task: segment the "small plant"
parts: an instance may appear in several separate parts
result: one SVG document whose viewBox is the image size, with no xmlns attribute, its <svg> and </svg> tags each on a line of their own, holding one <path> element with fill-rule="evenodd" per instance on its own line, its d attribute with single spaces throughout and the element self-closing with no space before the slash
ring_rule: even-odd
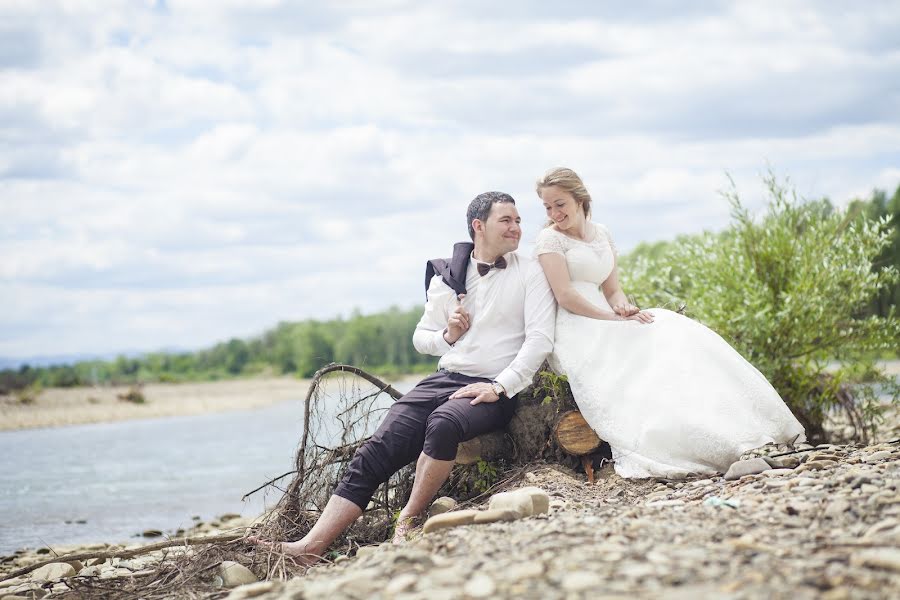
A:
<svg viewBox="0 0 900 600">
<path fill-rule="evenodd" d="M 117 398 L 121 401 L 130 402 L 136 404 L 146 404 L 146 399 L 142 392 L 140 383 L 130 387 L 126 393 L 117 395 Z"/>
<path fill-rule="evenodd" d="M 541 404 L 546 405 L 556 401 L 558 406 L 568 392 L 568 380 L 566 376 L 557 374 L 550 370 L 541 370 L 538 374 L 533 388 L 535 396 L 545 395 Z"/>
<path fill-rule="evenodd" d="M 21 389 L 14 392 L 19 404 L 26 405 L 30 405 L 35 404 L 43 389 L 41 384 L 38 382 L 33 382 L 33 383 Z"/>
<path fill-rule="evenodd" d="M 482 459 L 478 459 L 476 463 L 476 468 L 477 472 L 474 483 L 475 488 L 480 494 L 485 492 L 498 480 L 498 472 L 497 468 Z"/>
</svg>

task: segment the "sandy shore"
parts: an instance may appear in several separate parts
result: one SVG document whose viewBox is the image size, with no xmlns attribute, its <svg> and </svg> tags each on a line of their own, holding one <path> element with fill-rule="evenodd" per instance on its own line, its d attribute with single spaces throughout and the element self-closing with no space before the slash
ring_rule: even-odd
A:
<svg viewBox="0 0 900 600">
<path fill-rule="evenodd" d="M 53 388 L 44 390 L 33 404 L 23 405 L 13 396 L 0 396 L 0 431 L 72 425 L 158 417 L 181 416 L 259 408 L 288 400 L 303 401 L 310 381 L 287 377 L 279 377 L 199 383 L 167 384 L 147 384 L 141 390 L 147 402 L 140 404 L 119 400 L 118 395 L 127 393 L 128 387 L 99 387 Z"/>
</svg>

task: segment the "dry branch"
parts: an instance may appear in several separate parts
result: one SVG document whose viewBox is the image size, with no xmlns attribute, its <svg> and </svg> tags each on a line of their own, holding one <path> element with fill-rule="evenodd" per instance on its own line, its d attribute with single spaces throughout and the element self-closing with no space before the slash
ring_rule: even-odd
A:
<svg viewBox="0 0 900 600">
<path fill-rule="evenodd" d="M 199 538 L 195 537 L 188 537 L 165 541 L 125 550 L 117 551 L 101 551 L 77 553 L 53 557 L 16 570 L 0 577 L 0 581 L 17 577 L 31 572 L 43 566 L 54 563 L 99 559 L 107 560 L 114 558 L 126 559 L 158 550 L 179 546 L 190 546 L 208 544 L 216 544 L 230 542 L 242 538 L 245 533 L 237 533 L 233 534 L 224 534 Z"/>
</svg>

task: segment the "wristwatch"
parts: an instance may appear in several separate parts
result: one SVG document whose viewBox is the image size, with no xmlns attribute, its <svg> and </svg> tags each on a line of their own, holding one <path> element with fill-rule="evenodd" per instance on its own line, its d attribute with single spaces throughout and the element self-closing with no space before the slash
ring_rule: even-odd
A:
<svg viewBox="0 0 900 600">
<path fill-rule="evenodd" d="M 500 398 L 508 399 L 507 393 L 503 385 L 496 381 L 492 381 L 491 384 L 492 389 L 496 395 Z"/>
</svg>

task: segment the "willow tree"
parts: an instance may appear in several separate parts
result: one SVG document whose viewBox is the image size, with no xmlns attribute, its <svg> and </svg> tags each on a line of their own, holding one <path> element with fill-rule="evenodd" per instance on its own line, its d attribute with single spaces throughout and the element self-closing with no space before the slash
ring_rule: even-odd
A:
<svg viewBox="0 0 900 600">
<path fill-rule="evenodd" d="M 867 309 L 878 294 L 898 283 L 897 265 L 873 269 L 873 262 L 890 242 L 893 225 L 888 218 L 873 219 L 833 207 L 828 200 L 801 200 L 793 189 L 770 174 L 764 179 L 769 198 L 767 210 L 756 219 L 741 201 L 734 182 L 723 195 L 731 206 L 732 221 L 725 231 L 681 238 L 654 255 L 646 253 L 624 262 L 623 280 L 644 306 L 684 307 L 687 314 L 717 331 L 769 379 L 807 429 L 810 440 L 825 439 L 823 423 L 828 412 L 843 407 L 859 438 L 865 439 L 878 425 L 886 397 L 896 403 L 899 387 L 877 367 L 877 358 L 895 354 L 900 332 L 900 322 L 893 308 L 886 316 L 873 315 Z"/>
</svg>

